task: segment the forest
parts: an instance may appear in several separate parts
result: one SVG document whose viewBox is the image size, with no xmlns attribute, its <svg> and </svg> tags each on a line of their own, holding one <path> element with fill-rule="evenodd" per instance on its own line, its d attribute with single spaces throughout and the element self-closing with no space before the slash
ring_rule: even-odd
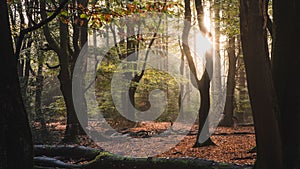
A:
<svg viewBox="0 0 300 169">
<path fill-rule="evenodd" d="M 299 74 L 300 58 L 297 45 L 300 38 L 300 20 L 298 16 L 300 1 L 294 0 L 121 0 L 2 0 L 0 4 L 0 99 L 0 169 L 146 169 L 252 169 L 300 169 L 300 96 L 300 78 Z"/>
</svg>

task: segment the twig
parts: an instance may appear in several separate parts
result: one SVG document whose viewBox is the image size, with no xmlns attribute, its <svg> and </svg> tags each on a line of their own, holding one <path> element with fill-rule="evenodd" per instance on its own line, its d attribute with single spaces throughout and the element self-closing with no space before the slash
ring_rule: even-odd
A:
<svg viewBox="0 0 300 169">
<path fill-rule="evenodd" d="M 48 23 L 54 19 L 60 12 L 68 2 L 68 0 L 63 0 L 65 1 L 61 2 L 59 7 L 55 10 L 53 14 L 44 20 L 43 20 L 37 24 L 31 27 L 21 30 L 19 36 L 17 40 L 16 46 L 15 57 L 17 59 L 19 58 L 20 50 L 21 50 L 22 42 L 24 38 L 24 37 L 27 33 L 31 32 L 40 28 L 44 25 Z"/>
</svg>

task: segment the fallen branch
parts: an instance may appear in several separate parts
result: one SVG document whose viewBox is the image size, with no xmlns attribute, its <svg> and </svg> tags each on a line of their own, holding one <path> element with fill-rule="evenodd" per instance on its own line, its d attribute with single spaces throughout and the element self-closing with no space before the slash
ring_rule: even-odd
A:
<svg viewBox="0 0 300 169">
<path fill-rule="evenodd" d="M 66 158 L 79 159 L 83 158 L 89 160 L 87 161 L 94 159 L 99 153 L 103 151 L 102 149 L 98 149 L 81 146 L 63 145 L 35 145 L 34 148 L 34 152 L 35 156 L 44 156 L 51 157 L 62 156 Z"/>
<path fill-rule="evenodd" d="M 44 167 L 48 168 L 50 167 L 71 169 L 78 168 L 82 168 L 82 165 L 70 164 L 66 163 L 62 161 L 58 160 L 57 159 L 44 156 L 40 156 L 38 157 L 34 157 L 34 163 L 37 169 L 39 167 Z"/>
<path fill-rule="evenodd" d="M 106 152 L 102 152 L 92 161 L 88 163 L 83 165 L 83 169 L 94 169 L 99 168 L 112 169 L 110 168 L 119 169 L 172 169 L 176 168 L 177 169 L 183 169 L 187 168 L 192 169 L 210 169 L 214 168 L 215 169 L 251 169 L 253 166 L 242 166 L 233 164 L 225 163 L 218 163 L 213 161 L 201 159 L 189 158 L 136 158 L 124 157 L 110 154 Z"/>
<path fill-rule="evenodd" d="M 35 169 L 54 169 L 52 168 L 68 169 L 72 168 L 95 169 L 101 168 L 110 169 L 151 169 L 183 169 L 187 168 L 192 169 L 212 169 L 210 168 L 219 169 L 251 169 L 253 166 L 242 166 L 234 164 L 226 163 L 220 163 L 209 160 L 194 158 L 151 158 L 153 157 L 145 158 L 139 158 L 125 157 L 112 154 L 101 150 L 80 146 L 69 146 L 65 145 L 61 146 L 36 145 L 34 148 L 36 155 L 41 154 L 49 156 L 56 157 L 57 158 L 53 158 L 40 155 L 34 158 L 35 165 Z M 74 157 L 78 158 L 92 158 L 92 160 L 84 160 L 89 161 L 84 164 L 71 164 L 57 159 L 58 157 L 64 159 L 74 159 Z"/>
</svg>

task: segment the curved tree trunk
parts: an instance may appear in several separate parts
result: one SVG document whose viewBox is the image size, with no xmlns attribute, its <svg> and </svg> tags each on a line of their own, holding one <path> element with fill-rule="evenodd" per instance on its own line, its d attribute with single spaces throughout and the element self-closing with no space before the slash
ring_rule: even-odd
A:
<svg viewBox="0 0 300 169">
<path fill-rule="evenodd" d="M 59 25 L 59 43 L 53 38 L 50 32 L 48 25 L 43 26 L 43 31 L 47 41 L 48 41 L 50 47 L 57 53 L 59 60 L 59 65 L 60 69 L 59 73 L 58 78 L 60 82 L 60 88 L 65 102 L 67 113 L 67 124 L 66 128 L 65 135 L 63 142 L 77 142 L 77 138 L 78 134 L 81 134 L 83 130 L 81 125 L 79 122 L 75 109 L 73 99 L 72 87 L 73 70 L 82 46 L 87 38 L 86 27 L 83 28 L 80 33 L 79 25 L 73 24 L 73 31 L 70 31 L 68 25 L 60 20 Z M 82 91 L 78 91 L 78 96 L 82 102 L 82 108 L 79 113 L 81 118 L 83 119 L 82 123 L 84 126 L 87 125 L 86 105 L 85 103 L 83 86 L 81 86 Z M 45 9 L 46 9 L 46 2 L 42 0 L 40 4 L 41 10 L 41 15 L 44 20 L 47 16 Z M 73 33 L 72 39 L 73 51 L 71 48 L 69 32 Z M 83 78 L 80 84 L 84 85 Z M 67 1 L 61 1 L 65 4 Z M 86 25 L 85 21 L 83 25 Z M 78 0 L 78 4 L 80 3 Z"/>
<path fill-rule="evenodd" d="M 59 22 L 59 26 L 60 44 L 59 42 L 60 51 L 58 54 L 60 66 L 60 69 L 59 73 L 58 78 L 60 82 L 60 88 L 63 95 L 66 106 L 67 114 L 67 120 L 65 133 L 64 142 L 76 142 L 77 137 L 80 125 L 75 111 L 72 95 L 72 74 L 70 68 L 70 53 L 68 52 L 69 44 L 69 38 L 68 31 L 69 33 L 68 25 L 61 21 Z"/>
<path fill-rule="evenodd" d="M 197 138 L 194 147 L 197 147 L 209 145 L 215 145 L 209 137 L 207 140 L 200 140 L 200 133 L 203 132 L 207 134 L 209 134 L 209 124 L 205 124 L 205 122 L 208 116 L 210 105 L 210 97 L 209 93 L 210 85 L 210 80 L 208 71 L 213 71 L 211 70 L 207 70 L 206 68 L 200 81 L 197 77 L 197 71 L 196 66 L 193 60 L 190 49 L 188 45 L 188 35 L 190 31 L 191 27 L 191 13 L 190 2 L 189 0 L 185 0 L 185 18 L 184 27 L 182 35 L 182 39 L 183 43 L 182 45 L 184 53 L 187 59 L 188 64 L 191 71 L 191 75 L 195 76 L 196 80 L 196 84 L 192 84 L 198 89 L 200 93 L 201 101 L 199 112 L 199 122 L 198 127 Z M 211 61 L 205 60 L 209 63 Z M 206 130 L 207 131 L 202 131 L 202 130 Z M 207 56 L 205 56 L 206 58 L 207 60 Z M 203 125 L 208 125 L 206 126 Z"/>
<path fill-rule="evenodd" d="M 205 124 L 206 120 L 207 120 L 210 107 L 210 83 L 210 78 L 206 69 L 200 81 L 197 82 L 198 88 L 200 93 L 201 101 L 199 112 L 199 121 L 197 134 L 196 141 L 193 147 L 195 148 L 198 147 L 213 145 L 216 145 L 210 138 L 209 136 L 207 140 L 201 140 L 200 135 L 202 132 L 206 134 L 209 135 L 209 128 L 209 124 Z"/>
<path fill-rule="evenodd" d="M 205 141 L 201 143 L 199 141 L 200 137 L 200 133 L 203 132 L 209 134 L 209 128 L 209 124 L 207 124 L 208 127 L 205 127 L 205 122 L 208 116 L 209 111 L 210 107 L 210 91 L 209 93 L 210 88 L 210 84 L 211 80 L 207 71 L 206 69 L 205 71 L 201 79 L 202 80 L 197 80 L 197 85 L 199 90 L 201 94 L 201 103 L 199 111 L 199 123 L 198 127 L 197 138 L 195 143 L 193 147 L 198 147 L 211 145 L 215 145 L 215 144 L 210 138 L 210 137 Z M 209 31 L 208 30 L 205 25 L 204 20 L 205 14 L 204 16 L 203 0 L 195 0 L 195 5 L 197 13 L 197 18 L 199 30 L 207 36 L 211 36 Z M 221 79 L 217 79 L 219 83 Z M 219 32 L 216 31 L 217 36 Z M 193 72 L 195 76 L 197 73 Z M 219 47 L 217 47 L 217 50 L 219 50 Z M 205 67 L 207 70 L 207 65 Z M 212 63 L 215 64 L 219 64 L 217 63 Z M 207 131 L 202 131 L 205 130 Z"/>
</svg>

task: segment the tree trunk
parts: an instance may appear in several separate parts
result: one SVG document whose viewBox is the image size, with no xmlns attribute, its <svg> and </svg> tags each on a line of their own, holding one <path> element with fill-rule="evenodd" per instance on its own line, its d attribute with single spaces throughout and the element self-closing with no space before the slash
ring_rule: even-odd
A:
<svg viewBox="0 0 300 169">
<path fill-rule="evenodd" d="M 127 37 L 127 56 L 125 59 L 132 64 L 128 64 L 127 69 L 128 73 L 127 71 L 125 74 L 126 79 L 129 79 L 133 81 L 134 77 L 135 76 L 133 72 L 136 70 L 136 65 L 137 64 L 133 63 L 137 61 L 137 55 L 135 49 L 135 45 L 131 39 L 130 41 L 130 37 Z M 133 107 L 133 109 L 131 109 L 131 106 L 126 106 L 127 116 L 128 118 L 126 119 L 135 119 L 135 95 L 137 88 L 135 84 L 131 84 L 128 91 L 124 91 L 127 92 L 128 92 L 129 100 L 126 98 L 125 98 L 126 100 L 125 105 L 131 104 Z M 134 30 L 134 25 L 127 24 L 127 34 L 130 35 L 134 35 L 135 31 Z M 138 80 L 137 82 L 139 82 Z"/>
<path fill-rule="evenodd" d="M 72 93 L 72 76 L 70 68 L 70 61 L 68 49 L 69 38 L 68 31 L 69 33 L 68 25 L 60 21 L 59 25 L 60 41 L 60 53 L 58 53 L 59 60 L 60 64 L 60 69 L 58 77 L 60 81 L 60 88 L 63 95 L 66 106 L 67 114 L 67 121 L 64 139 L 62 140 L 65 142 L 76 142 L 77 140 L 78 130 L 80 125 L 78 121 L 73 102 Z"/>
<path fill-rule="evenodd" d="M 75 20 L 80 20 L 80 22 L 76 23 L 73 22 L 73 44 L 74 52 L 72 57 L 71 66 L 71 70 L 72 81 L 75 82 L 72 86 L 73 90 L 72 96 L 77 115 L 80 122 L 79 130 L 79 134 L 85 134 L 84 127 L 85 129 L 88 125 L 87 104 L 85 97 L 85 79 L 87 64 L 87 58 L 85 57 L 78 57 L 82 48 L 83 48 L 87 41 L 88 36 L 87 33 L 88 24 L 87 19 L 83 18 L 80 18 L 80 12 L 78 15 L 74 16 Z M 74 8 L 74 10 L 76 10 L 76 6 L 81 5 L 85 8 L 87 7 L 87 1 L 85 0 L 77 0 L 78 2 L 77 4 L 73 4 Z M 76 64 L 76 70 L 74 69 Z"/>
<path fill-rule="evenodd" d="M 226 99 L 224 113 L 224 117 L 222 121 L 220 123 L 221 126 L 232 127 L 234 123 L 233 118 L 234 104 L 234 100 L 235 82 L 236 62 L 235 45 L 235 37 L 231 37 L 230 36 L 228 45 L 229 45 L 228 49 L 227 49 L 229 61 L 229 65 L 227 78 L 227 82 Z"/>
<path fill-rule="evenodd" d="M 210 4 L 209 8 L 213 8 L 210 10 L 211 14 L 211 21 L 213 21 L 214 29 L 214 39 L 211 34 L 212 33 L 208 33 L 208 37 L 212 43 L 213 47 L 213 73 L 214 73 L 212 78 L 213 78 L 211 85 L 211 91 L 212 95 L 217 95 L 222 92 L 221 90 L 223 85 L 222 82 L 222 68 L 221 61 L 222 59 L 220 53 L 220 47 L 221 23 L 220 17 L 222 5 L 223 2 L 219 0 L 214 0 L 213 2 L 209 2 Z M 212 107 L 218 107 L 217 102 L 212 101 Z"/>
<path fill-rule="evenodd" d="M 31 67 L 30 62 L 31 60 L 30 51 L 26 51 L 25 54 L 26 57 L 25 66 L 23 81 L 23 86 L 24 92 L 26 95 L 27 91 L 29 76 L 30 69 Z M 30 49 L 32 45 L 33 41 L 32 39 L 28 39 L 27 46 L 28 49 Z"/>
<path fill-rule="evenodd" d="M 81 85 L 83 86 L 81 92 L 80 91 L 80 96 L 82 99 L 81 107 L 82 105 L 81 114 L 81 129 L 82 127 L 84 128 L 88 126 L 87 102 L 86 103 L 85 92 L 85 80 L 86 79 L 82 78 Z M 83 20 L 84 24 L 80 27 L 80 48 L 82 49 L 87 42 L 88 40 L 88 21 L 85 17 Z M 82 59 L 82 73 L 83 71 L 85 75 L 86 74 L 87 64 L 87 59 L 85 56 L 83 61 Z M 86 0 L 79 0 L 79 4 L 80 2 L 86 9 L 88 6 L 88 1 Z"/>
<path fill-rule="evenodd" d="M 212 168 L 223 169 L 249 169 L 252 167 L 246 166 L 241 166 L 233 164 L 215 162 L 202 159 L 186 158 L 151 158 L 153 157 L 145 158 L 137 158 L 123 157 L 115 155 L 110 154 L 106 152 L 101 152 L 93 161 L 86 163 L 88 164 L 83 164 L 83 168 L 88 169 L 103 168 L 112 169 L 110 168 L 134 169 L 173 169 L 175 168 L 182 169 L 186 168 L 191 169 L 208 169 Z"/>
<path fill-rule="evenodd" d="M 255 1 L 251 0 L 240 0 L 240 22 L 242 46 L 247 77 L 248 87 L 251 104 L 252 108 L 255 127 L 257 148 L 257 160 L 256 167 L 263 169 L 282 169 L 282 164 L 281 143 L 278 123 L 276 117 L 276 101 L 274 97 L 275 92 L 273 86 L 270 63 L 268 53 L 266 46 L 267 41 L 266 36 L 266 31 L 265 22 L 266 24 L 264 9 L 266 3 L 262 0 Z"/>
<path fill-rule="evenodd" d="M 20 79 L 20 82 L 21 92 L 23 99 L 25 107 L 29 107 L 29 102 L 31 101 L 28 101 L 27 94 L 29 78 L 30 69 L 31 67 L 30 62 L 31 60 L 30 55 L 30 50 L 26 50 L 25 55 L 26 58 L 25 59 L 24 71 L 23 76 L 19 76 L 21 75 L 19 73 L 18 75 Z M 28 38 L 27 40 L 26 47 L 24 48 L 30 49 L 32 45 L 33 41 L 31 38 Z"/>
<path fill-rule="evenodd" d="M 13 49 L 10 28 L 8 18 L 8 10 L 7 6 L 6 1 L 0 1 L 0 28 L 1 26 L 0 33 L 1 34 L 0 43 L 1 52 L 0 73 L 1 80 L 0 87 L 0 133 L 0 169 L 15 169 L 19 168 L 26 169 L 33 169 L 33 161 L 32 142 L 31 133 L 28 121 L 27 116 L 23 103 L 20 91 L 20 86 L 17 73 L 17 61 L 13 53 Z"/>
<path fill-rule="evenodd" d="M 200 92 L 201 101 L 200 105 L 199 114 L 199 120 L 197 136 L 196 141 L 193 147 L 195 148 L 198 147 L 213 145 L 216 145 L 211 139 L 209 136 L 207 140 L 201 140 L 200 136 L 201 132 L 205 133 L 205 134 L 209 135 L 209 124 L 205 124 L 206 120 L 207 120 L 210 107 L 210 83 L 210 78 L 208 73 L 206 69 L 200 81 L 197 82 L 198 88 Z"/>
<path fill-rule="evenodd" d="M 74 55 L 79 53 L 80 49 L 76 44 L 79 36 L 74 33 L 73 38 L 73 46 L 75 51 L 71 51 L 70 42 L 70 38 L 69 33 L 70 33 L 68 25 L 60 20 L 59 25 L 59 44 L 57 44 L 55 39 L 51 36 L 50 30 L 47 24 L 43 27 L 43 31 L 46 39 L 48 42 L 50 47 L 57 53 L 59 60 L 59 65 L 60 69 L 59 73 L 58 78 L 60 82 L 60 89 L 62 93 L 65 102 L 67 114 L 67 121 L 65 135 L 63 142 L 77 142 L 77 136 L 80 130 L 82 130 L 76 113 L 73 101 L 72 87 L 72 78 L 74 65 L 76 61 L 78 55 Z M 46 1 L 41 1 L 40 5 L 41 11 L 41 15 L 44 21 L 48 17 L 45 11 L 46 7 Z M 73 29 L 73 32 L 78 32 L 78 29 Z M 65 0 L 61 3 L 66 2 Z M 83 111 L 79 113 L 84 113 Z"/>
<path fill-rule="evenodd" d="M 184 77 L 185 73 L 183 72 L 185 72 L 185 68 L 184 63 L 185 65 L 184 55 L 185 57 L 184 52 L 180 43 L 179 44 L 181 53 L 181 57 L 179 70 L 180 72 L 180 76 Z M 182 102 L 184 99 L 185 91 L 184 93 L 185 88 L 185 84 L 184 86 L 181 82 L 179 88 L 179 91 L 180 89 L 178 100 L 178 110 L 181 110 L 182 106 Z M 189 102 L 186 103 L 189 104 Z M 179 117 L 182 118 L 184 117 Z M 187 92 L 186 94 L 188 94 Z"/>
<path fill-rule="evenodd" d="M 205 69 L 205 70 L 201 79 L 201 80 L 198 79 L 196 66 L 193 60 L 190 49 L 188 45 L 188 35 L 190 31 L 191 27 L 191 15 L 190 2 L 189 0 L 185 0 L 185 19 L 183 32 L 182 37 L 183 45 L 182 43 L 183 50 L 187 59 L 188 64 L 191 72 L 191 75 L 195 76 L 196 80 L 196 84 L 192 84 L 199 89 L 200 97 L 201 102 L 199 110 L 199 122 L 198 127 L 197 138 L 194 146 L 192 147 L 197 147 L 209 145 L 215 145 L 209 137 L 207 140 L 200 140 L 200 133 L 203 132 L 206 134 L 209 134 L 209 129 L 209 125 L 208 123 L 206 127 L 204 127 L 206 119 L 207 119 L 209 111 L 210 105 L 210 94 L 209 96 L 210 80 L 209 75 L 207 69 Z M 202 130 L 206 130 L 207 131 L 202 131 Z M 208 60 L 205 61 L 209 62 Z"/>
<path fill-rule="evenodd" d="M 237 57 L 237 67 L 238 65 L 237 72 L 237 77 L 236 84 L 238 92 L 237 93 L 236 104 L 237 102 L 237 108 L 235 116 L 236 116 L 238 121 L 241 122 L 247 122 L 247 118 L 246 120 L 245 118 L 249 111 L 249 109 L 247 105 L 250 104 L 247 98 L 248 98 L 248 94 L 247 89 L 246 82 L 245 67 L 243 59 L 243 55 L 240 53 Z M 239 51 L 241 51 L 241 44 L 240 35 L 237 39 L 238 41 L 238 45 Z M 251 107 L 250 108 L 251 110 Z M 252 117 L 252 114 L 251 115 Z"/>
<path fill-rule="evenodd" d="M 76 113 L 74 107 L 72 95 L 72 83 L 71 79 L 68 75 L 69 72 L 65 71 L 62 71 L 63 68 L 62 67 L 59 75 L 60 85 L 60 89 L 62 92 L 66 106 L 67 112 L 67 122 L 66 126 L 65 135 L 63 141 L 64 142 L 68 143 L 69 142 L 77 142 L 77 139 L 78 131 L 80 125 L 78 121 Z"/>
<path fill-rule="evenodd" d="M 56 157 L 61 157 L 74 159 L 80 159 L 82 158 L 90 160 L 94 159 L 99 153 L 103 151 L 102 149 L 99 149 L 81 146 L 65 145 L 34 145 L 34 152 L 35 156 L 39 156 Z"/>
<path fill-rule="evenodd" d="M 201 32 L 205 34 L 209 32 L 208 31 L 206 27 L 205 28 L 204 19 L 204 12 L 203 7 L 202 0 L 195 0 L 195 5 L 197 13 L 197 19 L 199 28 Z"/>
<path fill-rule="evenodd" d="M 197 138 L 195 143 L 193 147 L 198 147 L 210 145 L 215 145 L 215 143 L 209 137 L 206 141 L 202 140 L 200 144 L 200 132 L 204 132 L 208 134 L 209 134 L 209 128 L 209 124 L 207 124 L 208 127 L 204 127 L 206 119 L 207 119 L 210 107 L 210 92 L 209 94 L 210 88 L 210 84 L 211 80 L 207 71 L 206 69 L 205 71 L 201 79 L 202 80 L 197 80 L 197 85 L 200 92 L 201 102 L 199 112 L 199 123 L 198 127 Z M 197 18 L 199 30 L 203 33 L 208 36 L 211 36 L 210 33 L 206 27 L 204 23 L 204 14 L 203 1 L 201 0 L 195 0 L 195 5 L 197 13 Z M 216 82 L 220 82 L 221 79 L 217 79 Z M 218 35 L 219 31 L 216 31 L 217 36 Z M 216 62 L 212 63 L 215 64 L 219 64 Z M 196 74 L 194 74 L 195 76 L 198 73 L 192 72 Z M 219 66 L 217 65 L 213 65 L 217 67 Z M 205 67 L 207 70 L 207 65 Z M 203 130 L 208 130 L 206 131 L 201 131 Z M 219 50 L 218 46 L 217 49 Z M 205 61 L 208 62 L 208 60 Z"/>
<path fill-rule="evenodd" d="M 300 6 L 299 1 L 295 0 L 288 1 L 278 0 L 274 0 L 273 3 L 274 19 L 273 34 L 274 38 L 273 43 L 273 49 L 272 64 L 274 79 L 274 83 L 277 95 L 280 112 L 279 120 L 280 122 L 283 151 L 284 167 L 289 169 L 296 168 L 300 168 L 300 137 L 299 133 L 300 125 L 300 85 L 299 66 L 300 62 L 299 45 L 300 34 L 299 29 L 299 10 Z"/>
<path fill-rule="evenodd" d="M 39 51 L 38 54 L 38 69 L 36 79 L 35 105 L 35 111 L 36 117 L 38 122 L 40 122 L 41 126 L 42 142 L 47 140 L 48 134 L 49 134 L 47 129 L 46 124 L 42 110 L 42 99 L 43 83 L 44 79 L 43 74 L 43 53 Z"/>
</svg>

